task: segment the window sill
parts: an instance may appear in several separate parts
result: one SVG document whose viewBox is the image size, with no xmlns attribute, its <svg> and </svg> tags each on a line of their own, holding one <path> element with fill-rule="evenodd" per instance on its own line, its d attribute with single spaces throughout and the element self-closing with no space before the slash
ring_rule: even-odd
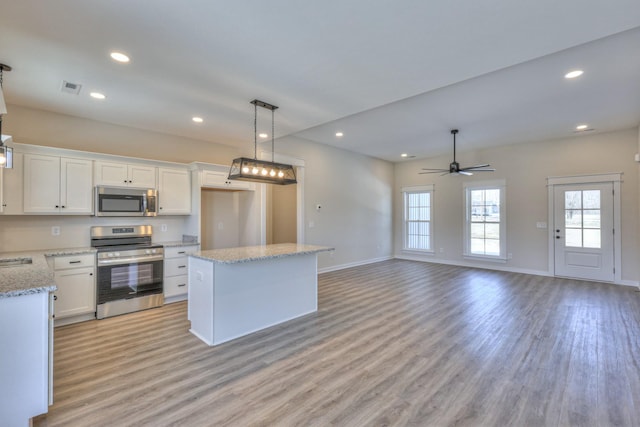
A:
<svg viewBox="0 0 640 427">
<path fill-rule="evenodd" d="M 478 261 L 482 261 L 498 263 L 507 263 L 507 258 L 503 257 L 488 256 L 476 255 L 469 254 L 465 254 L 462 256 L 466 259 Z"/>
<path fill-rule="evenodd" d="M 402 252 L 407 254 L 424 255 L 434 255 L 436 251 L 432 250 L 428 250 L 410 249 L 402 249 Z"/>
</svg>

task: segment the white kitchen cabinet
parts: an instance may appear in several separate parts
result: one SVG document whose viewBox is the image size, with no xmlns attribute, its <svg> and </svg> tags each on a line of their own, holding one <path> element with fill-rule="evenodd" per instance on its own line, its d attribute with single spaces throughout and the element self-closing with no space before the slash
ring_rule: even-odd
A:
<svg viewBox="0 0 640 427">
<path fill-rule="evenodd" d="M 191 214 L 191 185 L 190 172 L 185 169 L 180 169 L 158 168 L 159 215 L 187 215 Z"/>
<path fill-rule="evenodd" d="M 124 187 L 145 188 L 156 188 L 156 167 L 143 165 L 96 161 L 94 177 L 95 185 Z"/>
<path fill-rule="evenodd" d="M 234 191 L 238 191 L 247 190 L 251 191 L 255 190 L 255 183 L 245 181 L 229 180 L 228 177 L 228 173 L 224 172 L 207 170 L 201 170 L 201 187 L 208 188 L 213 188 Z"/>
<path fill-rule="evenodd" d="M 95 254 L 86 254 L 63 256 L 57 256 L 53 258 L 54 280 L 58 288 L 54 295 L 54 314 L 57 326 L 95 318 L 96 304 L 95 259 Z"/>
<path fill-rule="evenodd" d="M 188 258 L 186 254 L 190 252 L 194 252 L 199 250 L 199 245 L 187 245 L 189 246 L 171 247 L 164 248 L 164 282 L 163 280 L 165 303 L 170 303 L 187 299 L 188 289 Z"/>
<path fill-rule="evenodd" d="M 67 215 L 82 214 L 91 214 L 93 210 L 92 160 L 32 154 L 24 154 L 24 178 L 23 209 L 24 213 L 37 214 L 63 214 Z"/>
<path fill-rule="evenodd" d="M 43 292 L 0 299 L 0 347 L 1 351 L 0 376 L 0 426 L 28 426 L 30 418 L 48 412 L 50 377 L 50 358 L 52 354 L 50 349 L 49 306 L 49 292 Z"/>
<path fill-rule="evenodd" d="M 23 154 L 14 151 L 13 158 L 13 169 L 0 168 L 0 213 L 7 215 L 18 215 L 23 213 Z"/>
</svg>

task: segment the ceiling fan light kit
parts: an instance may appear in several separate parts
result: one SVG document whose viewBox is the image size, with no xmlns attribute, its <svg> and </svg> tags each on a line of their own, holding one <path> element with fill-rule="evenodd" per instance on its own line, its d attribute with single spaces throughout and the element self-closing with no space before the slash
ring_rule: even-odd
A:
<svg viewBox="0 0 640 427">
<path fill-rule="evenodd" d="M 279 107 L 256 99 L 250 102 L 254 105 L 254 158 L 243 157 L 234 159 L 230 168 L 228 179 L 280 185 L 297 184 L 295 169 L 292 165 L 274 162 L 274 111 Z M 271 146 L 272 150 L 272 157 L 271 161 L 261 160 L 257 160 L 257 107 L 259 106 L 272 111 L 272 118 Z"/>
<path fill-rule="evenodd" d="M 457 175 L 459 174 L 468 176 L 472 176 L 474 172 L 493 172 L 496 170 L 489 167 L 489 164 L 484 164 L 467 167 L 462 168 L 456 160 L 456 136 L 459 131 L 455 128 L 450 131 L 453 136 L 453 160 L 450 164 L 448 169 L 421 168 L 425 172 L 419 172 L 422 174 L 441 173 L 441 175 Z"/>
</svg>

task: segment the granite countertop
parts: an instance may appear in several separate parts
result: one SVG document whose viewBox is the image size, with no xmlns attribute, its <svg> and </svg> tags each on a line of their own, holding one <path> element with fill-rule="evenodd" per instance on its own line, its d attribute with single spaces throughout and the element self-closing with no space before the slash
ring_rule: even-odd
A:
<svg viewBox="0 0 640 427">
<path fill-rule="evenodd" d="M 32 259 L 32 263 L 8 267 L 0 267 L 0 298 L 6 298 L 38 293 L 55 291 L 57 288 L 54 281 L 54 275 L 47 262 L 46 257 L 51 256 L 77 255 L 87 253 L 95 253 L 95 248 L 75 248 L 17 252 L 5 253 L 0 253 L 0 260 Z"/>
<path fill-rule="evenodd" d="M 262 260 L 281 258 L 290 256 L 312 254 L 327 251 L 334 251 L 333 247 L 289 243 L 281 244 L 242 247 L 223 249 L 219 249 L 195 252 L 188 255 L 197 258 L 225 264 L 241 263 Z"/>
</svg>

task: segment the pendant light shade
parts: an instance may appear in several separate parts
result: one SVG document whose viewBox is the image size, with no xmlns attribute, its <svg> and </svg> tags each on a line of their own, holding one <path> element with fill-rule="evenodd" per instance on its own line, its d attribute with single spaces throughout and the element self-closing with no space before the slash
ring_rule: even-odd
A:
<svg viewBox="0 0 640 427">
<path fill-rule="evenodd" d="M 297 181 L 294 167 L 291 165 L 274 162 L 274 110 L 278 108 L 277 106 L 260 101 L 256 99 L 250 102 L 254 105 L 254 158 L 241 157 L 234 159 L 230 168 L 228 179 L 280 185 L 296 184 Z M 271 110 L 272 114 L 272 131 L 271 135 L 272 139 L 272 161 L 260 160 L 257 159 L 257 108 L 258 106 Z"/>
</svg>

